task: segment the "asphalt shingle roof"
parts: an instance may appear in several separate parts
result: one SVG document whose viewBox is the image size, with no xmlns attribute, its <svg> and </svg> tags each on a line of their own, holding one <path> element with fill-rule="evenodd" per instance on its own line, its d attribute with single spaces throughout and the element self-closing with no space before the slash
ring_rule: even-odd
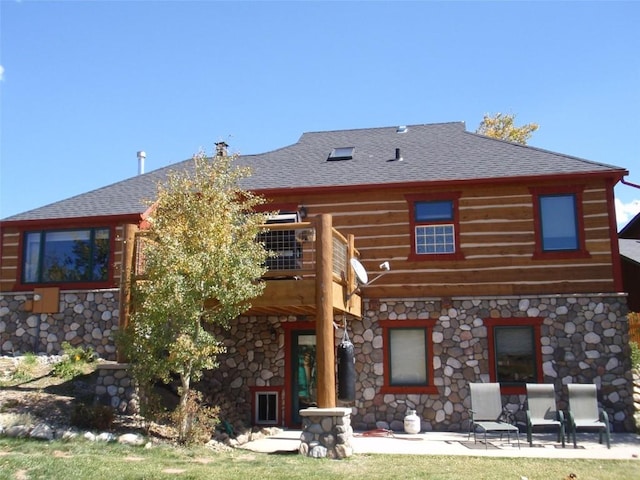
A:
<svg viewBox="0 0 640 480">
<path fill-rule="evenodd" d="M 297 143 L 270 152 L 254 155 L 241 156 L 238 163 L 252 167 L 252 176 L 243 180 L 242 187 L 251 190 L 391 184 L 432 181 L 452 181 L 568 174 L 625 172 L 623 168 L 590 161 L 541 149 L 498 140 L 468 132 L 462 122 L 407 126 L 406 133 L 398 133 L 398 127 L 374 128 L 304 133 Z M 155 195 L 157 183 L 163 181 L 169 171 L 190 168 L 193 161 L 187 160 L 58 202 L 6 218 L 4 221 L 11 221 L 133 214 L 144 212 Z M 331 150 L 338 147 L 355 147 L 352 160 L 326 161 Z M 401 161 L 394 161 L 396 149 L 400 149 Z"/>
<path fill-rule="evenodd" d="M 620 255 L 629 259 L 633 261 L 638 264 L 640 264 L 640 240 L 634 239 L 619 239 L 619 247 Z"/>
</svg>

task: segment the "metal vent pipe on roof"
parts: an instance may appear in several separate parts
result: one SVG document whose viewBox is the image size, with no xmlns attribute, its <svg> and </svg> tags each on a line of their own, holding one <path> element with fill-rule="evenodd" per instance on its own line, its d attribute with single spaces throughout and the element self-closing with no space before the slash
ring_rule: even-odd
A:
<svg viewBox="0 0 640 480">
<path fill-rule="evenodd" d="M 138 164 L 138 175 L 140 175 L 144 173 L 144 162 L 146 158 L 146 152 L 144 151 L 139 151 L 137 152 Z"/>
<path fill-rule="evenodd" d="M 402 161 L 403 159 L 401 155 L 401 153 L 400 148 L 396 148 L 395 151 L 395 161 Z"/>
</svg>

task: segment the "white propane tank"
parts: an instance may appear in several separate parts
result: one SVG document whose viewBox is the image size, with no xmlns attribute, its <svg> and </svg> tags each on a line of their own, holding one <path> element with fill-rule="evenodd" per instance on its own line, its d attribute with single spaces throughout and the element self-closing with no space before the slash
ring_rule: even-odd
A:
<svg viewBox="0 0 640 480">
<path fill-rule="evenodd" d="M 420 432 L 421 428 L 421 423 L 420 419 L 416 413 L 416 411 L 411 409 L 407 411 L 407 414 L 404 419 L 404 429 L 406 433 L 411 434 L 416 434 Z"/>
</svg>

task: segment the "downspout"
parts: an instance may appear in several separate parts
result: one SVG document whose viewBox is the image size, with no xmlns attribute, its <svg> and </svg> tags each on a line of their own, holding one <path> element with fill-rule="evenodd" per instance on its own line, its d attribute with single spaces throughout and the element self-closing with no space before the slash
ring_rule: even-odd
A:
<svg viewBox="0 0 640 480">
<path fill-rule="evenodd" d="M 613 190 L 614 182 L 609 182 L 607 187 L 609 199 L 609 205 L 610 231 L 612 232 L 611 245 L 613 258 L 618 260 L 613 262 L 613 267 L 614 287 L 618 292 L 623 291 L 622 272 L 621 262 L 619 250 L 618 231 L 615 219 L 615 198 Z M 619 181 L 623 184 L 635 188 L 640 189 L 640 185 L 639 185 L 626 181 L 622 176 Z"/>
</svg>

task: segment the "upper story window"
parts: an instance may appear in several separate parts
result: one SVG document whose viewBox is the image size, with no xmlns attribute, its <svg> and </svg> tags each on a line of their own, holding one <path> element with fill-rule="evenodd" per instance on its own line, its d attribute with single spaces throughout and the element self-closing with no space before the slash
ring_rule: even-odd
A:
<svg viewBox="0 0 640 480">
<path fill-rule="evenodd" d="M 581 189 L 564 188 L 560 189 L 531 189 L 534 196 L 534 206 L 536 241 L 536 256 L 542 256 L 553 254 L 563 256 L 581 256 L 588 255 L 585 247 L 581 195 Z"/>
<path fill-rule="evenodd" d="M 23 283 L 95 282 L 103 282 L 108 280 L 108 269 L 110 254 L 110 228 L 90 228 L 70 230 L 26 232 L 24 238 Z"/>
<path fill-rule="evenodd" d="M 579 242 L 576 213 L 576 199 L 574 194 L 568 195 L 541 195 L 539 199 L 542 251 L 576 250 L 579 248 Z"/>
<path fill-rule="evenodd" d="M 408 195 L 411 225 L 413 230 L 412 239 L 412 248 L 410 260 L 431 259 L 445 259 L 460 258 L 457 205 L 457 195 L 442 197 L 431 197 Z"/>
</svg>

